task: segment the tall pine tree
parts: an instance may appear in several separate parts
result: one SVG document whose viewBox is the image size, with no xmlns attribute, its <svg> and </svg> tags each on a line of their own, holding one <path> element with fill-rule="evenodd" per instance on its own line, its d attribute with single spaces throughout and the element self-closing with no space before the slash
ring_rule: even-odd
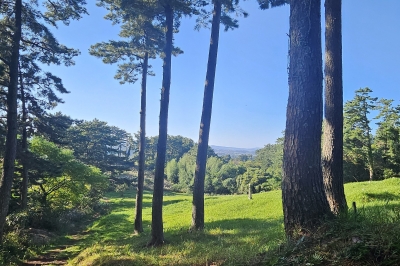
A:
<svg viewBox="0 0 400 266">
<path fill-rule="evenodd" d="M 163 74 L 160 106 L 159 129 L 155 167 L 154 188 L 153 192 L 152 213 L 152 228 L 151 239 L 147 245 L 154 246 L 162 245 L 164 242 L 162 214 L 163 191 L 164 183 L 164 174 L 166 151 L 169 98 L 171 78 L 171 58 L 174 50 L 173 45 L 173 32 L 177 30 L 180 23 L 180 19 L 182 15 L 190 15 L 194 13 L 193 2 L 188 0 L 180 0 L 174 1 L 168 0 L 146 1 L 148 0 L 134 2 L 126 0 L 120 1 L 120 8 L 115 9 L 111 8 L 109 15 L 117 19 L 122 14 L 125 16 L 139 16 L 144 15 L 154 22 L 159 22 L 164 30 L 163 62 Z M 101 2 L 107 4 L 104 6 L 112 6 L 113 0 L 104 0 Z M 126 8 L 132 9 L 133 13 L 123 13 Z M 140 14 L 142 10 L 145 14 Z"/>
<path fill-rule="evenodd" d="M 118 1 L 102 1 L 101 5 L 112 11 L 106 17 L 115 23 L 122 22 L 120 36 L 127 41 L 110 41 L 106 43 L 99 43 L 91 47 L 90 53 L 98 57 L 103 58 L 103 62 L 111 64 L 119 62 L 117 74 L 115 78 L 120 79 L 122 83 L 128 82 L 133 83 L 137 80 L 136 75 L 141 73 L 141 93 L 139 143 L 138 178 L 136 198 L 134 227 L 135 233 L 143 232 L 142 217 L 143 188 L 144 182 L 146 133 L 145 128 L 146 114 L 146 104 L 147 74 L 153 74 L 147 70 L 151 67 L 148 63 L 150 58 L 154 58 L 161 52 L 164 42 L 161 22 L 154 19 L 154 6 L 143 4 L 138 5 L 138 2 L 129 4 L 125 4 Z"/>
<path fill-rule="evenodd" d="M 17 141 L 17 102 L 18 80 L 18 70 L 20 51 L 20 44 L 22 32 L 22 0 L 15 0 L 14 11 L 14 17 L 9 19 L 9 20 L 14 22 L 12 28 L 12 33 L 10 47 L 9 58 L 2 59 L 3 64 L 7 65 L 9 78 L 8 83 L 8 90 L 6 99 L 7 109 L 7 129 L 5 147 L 5 152 L 3 162 L 3 173 L 0 182 L 0 243 L 2 243 L 3 231 L 8 211 L 14 172 L 15 168 L 16 149 Z"/>
<path fill-rule="evenodd" d="M 356 163 L 359 162 L 363 163 L 365 167 L 369 172 L 369 180 L 372 181 L 375 177 L 375 167 L 372 144 L 373 144 L 373 138 L 371 126 L 371 122 L 369 116 L 370 112 L 376 108 L 376 104 L 377 98 L 369 96 L 372 90 L 368 88 L 361 88 L 355 92 L 356 94 L 353 100 L 346 102 L 344 108 L 344 147 L 346 150 L 346 156 Z"/>
<path fill-rule="evenodd" d="M 194 179 L 192 216 L 192 223 L 191 227 L 196 230 L 200 230 L 204 228 L 204 184 L 206 169 L 207 155 L 209 136 L 211 121 L 213 95 L 218 51 L 219 37 L 219 31 L 221 22 L 225 25 L 225 30 L 237 28 L 238 26 L 238 21 L 230 17 L 228 13 L 239 12 L 246 17 L 247 13 L 242 11 L 238 6 L 238 1 L 224 0 L 212 0 L 213 5 L 211 29 L 211 34 L 209 52 L 205 85 L 204 92 L 202 115 L 200 125 L 198 146 Z M 207 11 L 202 13 L 207 16 Z"/>
<path fill-rule="evenodd" d="M 384 99 L 380 99 L 377 105 L 377 110 L 380 112 L 376 118 L 381 120 L 377 123 L 378 127 L 376 131 L 374 145 L 376 149 L 379 154 L 376 158 L 380 160 L 383 171 L 383 178 L 389 178 L 395 176 L 399 176 L 400 172 L 400 106 L 393 106 L 393 100 Z"/>
<path fill-rule="evenodd" d="M 2 37 L 1 44 L 2 49 L 0 58 L 2 71 L 1 85 L 8 88 L 6 95 L 7 101 L 7 130 L 4 159 L 3 164 L 3 173 L 0 184 L 0 242 L 2 237 L 5 220 L 7 215 L 13 176 L 15 168 L 16 148 L 17 143 L 16 138 L 18 125 L 17 120 L 17 109 L 20 57 L 24 55 L 32 56 L 34 60 L 47 64 L 60 64 L 71 65 L 70 58 L 78 54 L 74 50 L 58 44 L 46 25 L 55 26 L 58 21 L 68 25 L 71 19 L 79 19 L 83 13 L 86 13 L 84 0 L 70 0 L 68 6 L 61 2 L 43 1 L 43 6 L 39 6 L 36 2 L 27 1 L 26 3 L 21 0 L 16 0 L 12 2 L 3 3 L 1 7 L 2 16 L 0 23 L 0 29 Z M 60 53 L 66 55 L 60 57 Z"/>
<path fill-rule="evenodd" d="M 325 190 L 328 202 L 333 213 L 337 214 L 341 211 L 347 211 L 347 206 L 343 183 L 343 103 L 342 60 L 341 7 L 341 0 L 325 0 L 325 116 L 323 132 L 322 166 Z"/>
<path fill-rule="evenodd" d="M 289 94 L 283 156 L 283 180 L 282 189 L 285 231 L 290 237 L 296 229 L 311 228 L 319 223 L 322 218 L 330 213 L 329 206 L 325 196 L 322 176 L 321 161 L 321 138 L 322 116 L 322 62 L 321 39 L 321 20 L 320 1 L 298 0 L 291 0 L 290 5 L 290 39 L 289 88 Z"/>
</svg>

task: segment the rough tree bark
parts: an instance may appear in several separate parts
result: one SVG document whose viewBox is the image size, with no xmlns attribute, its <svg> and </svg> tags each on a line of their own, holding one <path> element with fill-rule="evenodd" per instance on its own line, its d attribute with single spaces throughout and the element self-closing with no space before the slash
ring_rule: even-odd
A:
<svg viewBox="0 0 400 266">
<path fill-rule="evenodd" d="M 289 96 L 287 110 L 287 116 L 284 145 L 283 178 L 282 189 L 285 231 L 291 237 L 296 230 L 306 228 L 311 228 L 318 224 L 321 218 L 331 213 L 325 195 L 322 176 L 321 159 L 322 100 L 322 65 L 320 0 L 291 0 L 290 5 L 290 39 L 289 88 Z"/>
<path fill-rule="evenodd" d="M 347 211 L 347 204 L 344 192 L 343 179 L 343 93 L 342 70 L 342 60 L 341 5 L 342 0 L 325 0 L 325 120 L 323 136 L 322 162 L 324 183 L 326 196 L 332 212 L 336 215 L 343 211 Z"/>
<path fill-rule="evenodd" d="M 164 49 L 163 68 L 163 76 L 160 106 L 159 129 L 159 135 L 157 147 L 157 153 L 155 170 L 154 186 L 152 204 L 152 214 L 151 239 L 147 246 L 158 246 L 164 243 L 162 210 L 164 179 L 164 172 L 166 152 L 167 136 L 168 112 L 171 77 L 171 62 L 173 38 L 173 10 L 171 6 L 167 4 L 164 8 L 165 9 L 166 23 L 166 41 Z"/>
<path fill-rule="evenodd" d="M 194 179 L 193 199 L 192 208 L 192 229 L 201 230 L 204 228 L 204 184 L 206 168 L 208 144 L 211 120 L 213 95 L 218 50 L 221 9 L 222 4 L 219 0 L 215 0 L 214 5 L 211 34 L 209 53 L 206 77 L 204 92 L 203 105 L 200 127 L 199 134 L 198 148 L 196 161 L 196 165 Z"/>
<path fill-rule="evenodd" d="M 136 197 L 135 208 L 135 214 L 134 229 L 135 233 L 139 233 L 143 232 L 142 217 L 143 190 L 144 182 L 145 155 L 146 134 L 145 132 L 146 110 L 146 94 L 148 62 L 148 52 L 146 52 L 144 57 L 142 69 L 141 97 L 140 125 L 139 148 L 139 155 L 138 176 L 138 180 Z"/>
<path fill-rule="evenodd" d="M 3 232 L 7 214 L 9 209 L 9 204 L 15 166 L 17 135 L 17 101 L 18 79 L 19 54 L 21 35 L 21 20 L 22 0 L 15 0 L 15 16 L 14 33 L 12 39 L 12 51 L 9 66 L 9 75 L 10 79 L 7 96 L 7 131 L 3 164 L 3 174 L 0 181 L 0 243 L 2 242 Z"/>
</svg>

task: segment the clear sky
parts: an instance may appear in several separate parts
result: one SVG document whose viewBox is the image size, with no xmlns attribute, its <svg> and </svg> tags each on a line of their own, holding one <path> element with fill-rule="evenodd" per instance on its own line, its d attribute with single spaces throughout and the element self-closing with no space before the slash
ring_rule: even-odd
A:
<svg viewBox="0 0 400 266">
<path fill-rule="evenodd" d="M 233 31 L 221 32 L 217 66 L 210 139 L 210 145 L 250 148 L 261 147 L 268 143 L 274 143 L 284 130 L 287 99 L 288 98 L 287 67 L 289 17 L 289 5 L 265 11 L 260 11 L 255 0 L 243 2 L 241 6 L 249 13 L 249 18 L 241 18 L 239 28 Z M 72 93 L 62 96 L 66 104 L 61 104 L 55 109 L 74 118 L 89 120 L 97 118 L 133 133 L 139 131 L 140 89 L 140 81 L 132 85 L 120 85 L 118 81 L 113 79 L 117 67 L 103 64 L 101 60 L 87 54 L 91 44 L 118 38 L 119 25 L 112 26 L 110 22 L 103 19 L 107 11 L 95 5 L 95 1 L 88 1 L 89 15 L 67 27 L 62 26 L 53 31 L 59 42 L 80 50 L 81 54 L 76 60 L 76 65 L 71 67 L 51 67 L 51 71 L 62 78 L 65 86 Z M 373 96 L 392 99 L 399 105 L 400 65 L 400 35 L 397 28 L 400 23 L 400 0 L 377 1 L 373 0 L 343 0 L 343 67 L 344 95 L 345 101 L 353 99 L 355 89 L 368 86 L 374 91 Z M 173 58 L 168 131 L 170 135 L 180 135 L 191 138 L 197 141 L 202 107 L 203 94 L 210 35 L 209 29 L 194 31 L 194 18 L 184 18 L 179 32 L 175 36 L 175 45 L 181 48 L 185 53 Z M 148 78 L 147 119 L 147 136 L 158 135 L 159 100 L 162 76 L 161 59 L 150 61 L 157 76 Z"/>
</svg>

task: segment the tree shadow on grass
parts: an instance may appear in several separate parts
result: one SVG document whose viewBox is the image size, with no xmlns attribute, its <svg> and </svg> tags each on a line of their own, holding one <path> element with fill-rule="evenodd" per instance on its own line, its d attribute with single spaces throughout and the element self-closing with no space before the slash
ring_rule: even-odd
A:
<svg viewBox="0 0 400 266">
<path fill-rule="evenodd" d="M 92 265 L 105 266 L 117 266 L 115 265 L 122 266 L 144 266 L 153 265 L 147 259 L 143 258 L 116 258 L 113 256 L 107 255 L 109 256 L 102 256 L 96 259 L 94 259 Z"/>
<path fill-rule="evenodd" d="M 128 209 L 132 210 L 133 214 L 134 213 L 135 207 L 135 199 L 129 199 L 123 198 L 120 200 L 111 202 L 110 204 L 111 204 L 113 211 L 122 211 Z M 152 204 L 152 202 L 150 201 L 143 201 L 142 204 L 142 209 L 151 208 Z"/>
<path fill-rule="evenodd" d="M 86 231 L 80 234 L 72 236 L 66 236 L 59 240 L 60 243 L 68 244 L 68 246 L 74 246 L 73 250 L 66 250 L 62 253 L 70 258 L 77 256 L 84 249 L 97 244 L 109 244 L 121 246 L 133 243 L 133 239 L 138 237 L 134 235 L 134 228 L 132 220 L 129 219 L 129 214 L 113 213 L 105 216 L 94 222 L 92 227 Z M 150 226 L 150 222 L 143 221 L 143 227 L 146 228 Z"/>
<path fill-rule="evenodd" d="M 146 231 L 140 235 L 129 234 L 133 227 L 127 219 L 127 215 L 118 214 L 104 219 L 98 224 L 99 230 L 97 235 L 94 227 L 91 233 L 91 239 L 84 240 L 86 247 L 100 243 L 109 246 L 113 246 L 113 249 L 123 251 L 117 254 L 111 254 L 106 252 L 96 252 L 99 256 L 93 265 L 158 265 L 158 262 L 163 265 L 246 265 L 257 264 L 258 254 L 265 252 L 268 246 L 273 246 L 284 237 L 282 220 L 240 219 L 231 219 L 208 222 L 204 231 L 191 231 L 179 229 L 165 230 L 165 245 L 161 247 L 149 248 L 145 246 L 150 239 L 150 232 Z"/>
<path fill-rule="evenodd" d="M 104 217 L 94 224 L 94 226 L 90 229 L 90 233 L 86 239 L 84 245 L 87 246 L 98 243 L 109 243 L 113 244 L 117 243 L 121 245 L 131 244 L 133 239 L 138 237 L 134 233 L 134 229 L 133 220 L 129 219 L 129 215 L 125 214 L 120 214 L 111 214 Z M 150 222 L 146 221 L 143 221 L 143 228 L 147 228 L 150 227 Z"/>
<path fill-rule="evenodd" d="M 366 200 L 369 201 L 376 200 L 389 202 L 390 201 L 399 201 L 400 199 L 400 195 L 392 193 L 387 192 L 384 192 L 380 193 L 364 193 L 365 197 L 366 195 Z"/>
<path fill-rule="evenodd" d="M 400 203 L 399 201 L 393 202 L 390 201 L 386 201 L 386 203 L 382 202 L 382 204 L 361 206 L 357 208 L 357 216 L 361 215 L 372 222 L 379 223 L 383 223 L 400 222 Z"/>
<path fill-rule="evenodd" d="M 113 211 L 120 211 L 128 209 L 131 209 L 133 213 L 135 209 L 135 201 L 129 200 L 122 200 L 120 201 L 111 203 L 112 206 L 113 204 Z M 163 206 L 167 206 L 173 204 L 179 203 L 182 202 L 186 202 L 190 200 L 184 199 L 180 199 L 178 200 L 164 200 L 163 202 Z M 145 200 L 142 204 L 142 208 L 144 209 L 153 207 L 152 206 L 152 202 L 145 202 Z"/>
<path fill-rule="evenodd" d="M 206 195 L 205 198 L 205 202 L 213 200 L 217 200 L 220 199 L 220 196 L 210 195 Z"/>
<path fill-rule="evenodd" d="M 269 246 L 274 246 L 284 238 L 283 224 L 281 219 L 269 220 L 242 218 L 240 219 L 231 219 L 215 221 L 206 223 L 204 231 L 200 231 L 176 230 L 168 231 L 165 235 L 167 245 L 173 246 L 172 249 L 176 249 L 178 254 L 179 250 L 184 250 L 184 257 L 188 259 L 195 258 L 204 257 L 204 261 L 201 265 L 209 264 L 238 265 L 247 265 L 256 263 L 255 260 L 259 254 L 265 252 Z M 193 265 L 184 260 L 180 263 L 174 262 L 174 265 Z"/>
<path fill-rule="evenodd" d="M 219 265 L 223 263 L 229 265 L 248 265 L 250 260 L 254 260 L 257 254 L 264 252 L 269 247 L 284 239 L 282 219 L 272 219 L 268 220 L 244 218 L 220 220 L 206 222 L 204 232 L 191 232 L 186 228 L 164 228 L 166 244 L 159 248 L 149 248 L 145 247 L 150 238 L 151 221 L 143 221 L 144 232 L 139 235 L 133 235 L 133 221 L 132 216 L 135 206 L 134 193 L 130 193 L 129 198 L 120 199 L 117 195 L 111 202 L 114 212 L 95 221 L 85 235 L 81 236 L 80 240 L 75 242 L 74 253 L 69 253 L 70 257 L 75 257 L 82 251 L 95 245 L 100 249 L 104 247 L 120 250 L 124 250 L 121 255 L 115 255 L 105 252 L 99 252 L 99 263 L 93 265 L 151 265 L 159 261 L 164 265 L 202 265 L 215 263 Z M 182 203 L 191 200 L 183 198 L 172 199 L 164 201 L 163 206 Z M 166 248 L 171 256 L 171 261 L 161 262 L 169 258 L 162 257 Z M 151 208 L 151 201 L 143 201 L 143 209 Z M 152 195 L 148 192 L 144 195 L 149 199 Z M 198 263 L 204 256 L 204 263 Z M 132 210 L 132 214 L 127 213 L 127 210 Z M 152 260 L 147 262 L 147 255 Z"/>
<path fill-rule="evenodd" d="M 186 199 L 180 199 L 178 200 L 164 200 L 163 202 L 163 206 L 165 206 L 178 203 L 183 202 L 190 201 Z"/>
</svg>

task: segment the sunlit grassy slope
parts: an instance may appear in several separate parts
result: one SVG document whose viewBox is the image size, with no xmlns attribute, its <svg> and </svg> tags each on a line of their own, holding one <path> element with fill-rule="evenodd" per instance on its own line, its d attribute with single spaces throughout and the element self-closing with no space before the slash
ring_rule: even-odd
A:
<svg viewBox="0 0 400 266">
<path fill-rule="evenodd" d="M 191 220 L 191 195 L 172 193 L 167 193 L 164 197 L 164 227 L 166 244 L 158 248 L 150 248 L 144 247 L 150 238 L 151 200 L 151 193 L 146 193 L 144 197 L 144 233 L 140 235 L 133 235 L 134 196 L 133 192 L 126 192 L 122 198 L 119 194 L 108 194 L 108 200 L 112 207 L 112 212 L 96 221 L 81 238 L 76 240 L 76 244 L 70 247 L 65 251 L 71 254 L 74 258 L 69 261 L 69 265 L 242 265 L 257 264 L 265 252 L 276 247 L 284 241 L 282 218 L 281 191 L 255 194 L 250 201 L 246 195 L 218 196 L 207 196 L 205 202 L 206 228 L 204 232 L 188 232 Z M 356 201 L 359 209 L 375 207 L 391 204 L 400 204 L 400 179 L 389 179 L 383 181 L 346 184 L 345 186 L 348 203 Z"/>
</svg>

